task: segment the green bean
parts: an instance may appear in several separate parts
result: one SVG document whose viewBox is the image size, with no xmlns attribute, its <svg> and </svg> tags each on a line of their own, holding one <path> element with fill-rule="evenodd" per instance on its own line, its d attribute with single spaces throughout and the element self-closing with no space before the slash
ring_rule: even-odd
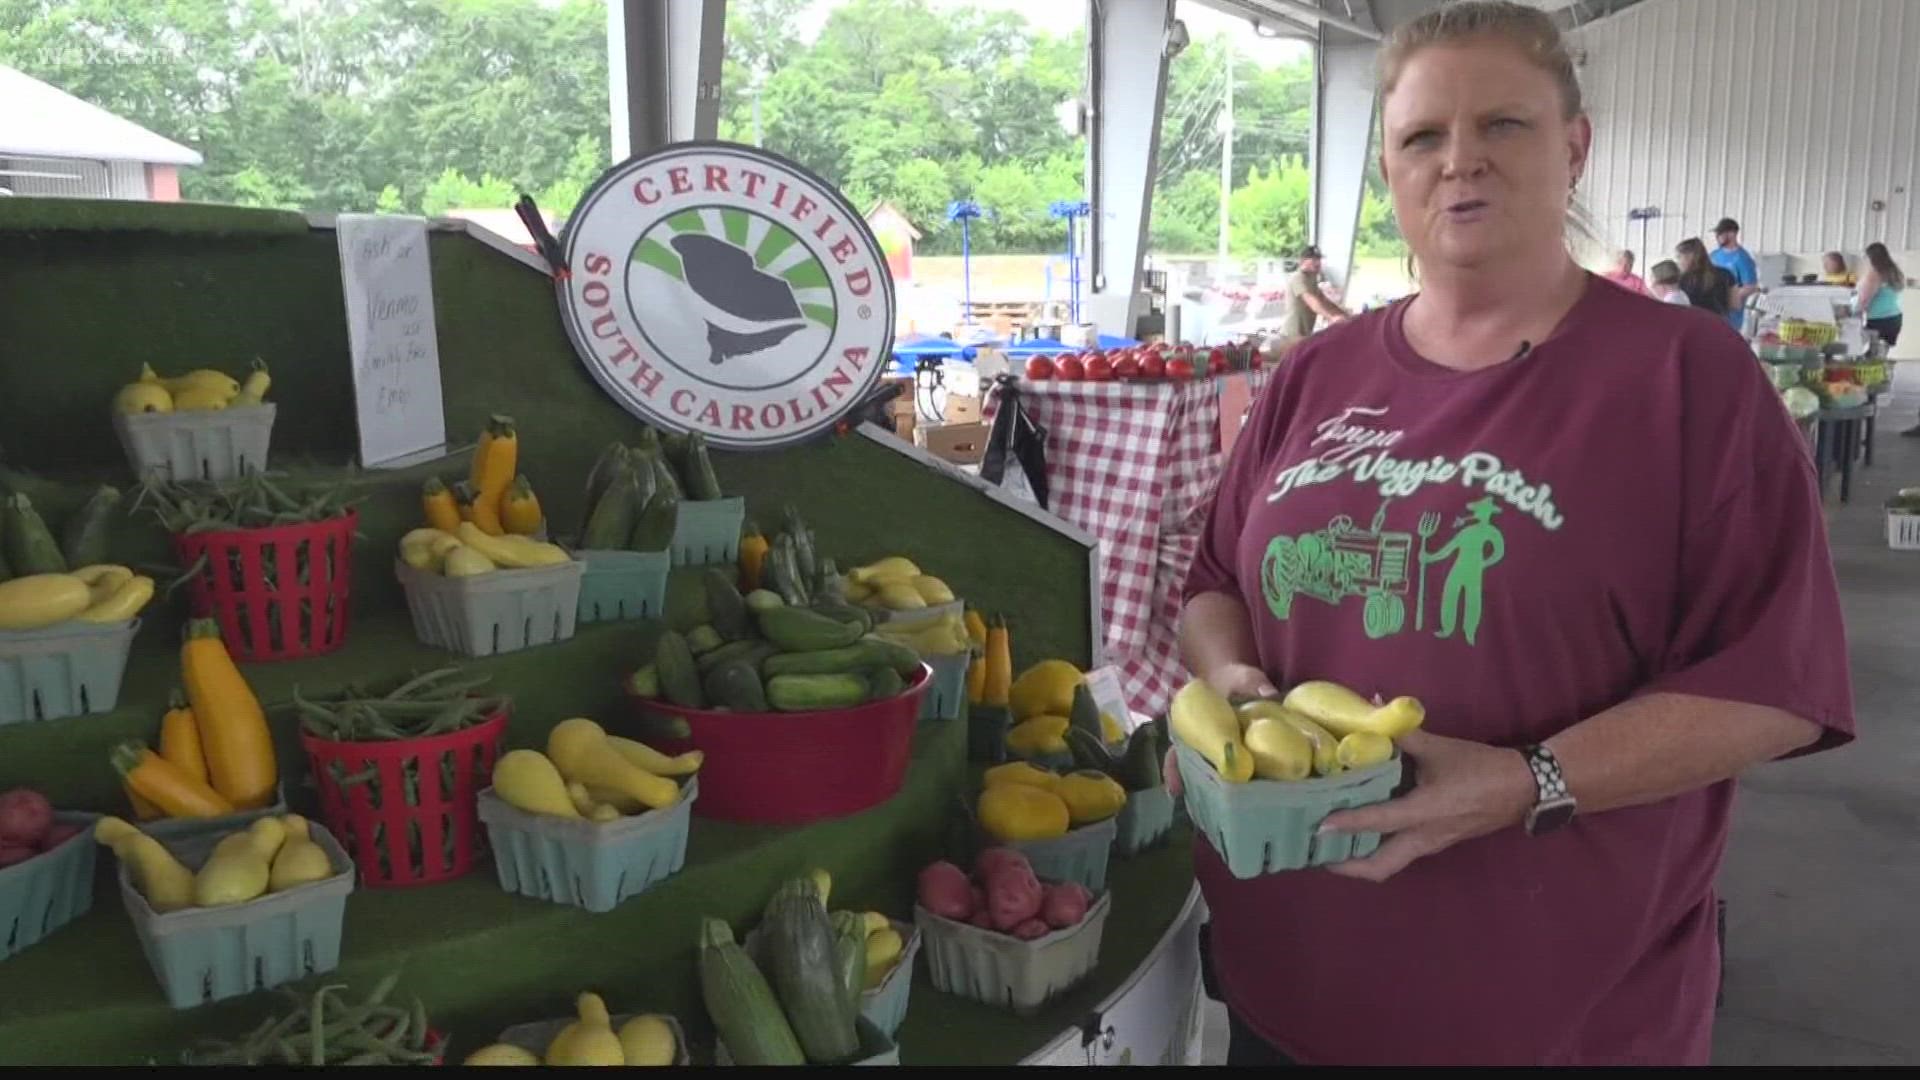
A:
<svg viewBox="0 0 1920 1080">
<path fill-rule="evenodd" d="M 404 698 L 413 693 L 463 670 L 457 665 L 449 665 L 420 674 L 415 675 L 385 696 L 389 700 Z"/>
</svg>

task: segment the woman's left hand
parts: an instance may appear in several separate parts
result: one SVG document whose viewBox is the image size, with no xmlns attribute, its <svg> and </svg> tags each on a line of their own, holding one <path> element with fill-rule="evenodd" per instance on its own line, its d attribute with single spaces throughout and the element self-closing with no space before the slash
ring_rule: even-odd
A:
<svg viewBox="0 0 1920 1080">
<path fill-rule="evenodd" d="M 1378 804 L 1330 814 L 1320 828 L 1326 832 L 1378 832 L 1387 835 L 1372 855 L 1325 866 L 1331 873 L 1378 882 L 1388 879 L 1419 858 L 1438 853 L 1458 843 L 1520 824 L 1536 798 L 1536 784 L 1523 756 L 1515 751 L 1415 730 L 1397 741 L 1401 751 L 1416 768 L 1416 785 L 1407 795 Z"/>
</svg>

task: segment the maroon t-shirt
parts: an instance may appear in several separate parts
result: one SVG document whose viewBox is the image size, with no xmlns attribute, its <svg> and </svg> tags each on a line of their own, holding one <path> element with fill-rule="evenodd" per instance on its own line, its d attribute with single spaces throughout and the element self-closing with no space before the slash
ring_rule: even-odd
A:
<svg viewBox="0 0 1920 1080">
<path fill-rule="evenodd" d="M 1330 678 L 1366 695 L 1420 697 L 1432 733 L 1510 746 L 1538 741 L 1638 694 L 1666 691 L 1780 707 L 1823 726 L 1822 747 L 1852 738 L 1851 699 L 1842 621 L 1809 450 L 1750 351 L 1720 318 L 1616 289 L 1595 279 L 1555 333 L 1519 357 L 1477 372 L 1454 372 L 1417 356 L 1401 332 L 1405 303 L 1345 322 L 1306 341 L 1263 392 L 1231 455 L 1186 592 L 1236 592 L 1248 605 L 1263 667 L 1281 685 Z M 1713 882 L 1725 848 L 1734 786 L 1730 781 L 1650 805 L 1593 814 L 1537 839 L 1514 827 L 1420 860 L 1382 885 L 1311 870 L 1236 880 L 1207 843 L 1196 844 L 1196 870 L 1213 918 L 1213 960 L 1228 1002 L 1267 1040 L 1304 1063 L 1706 1063 L 1717 980 Z"/>
</svg>

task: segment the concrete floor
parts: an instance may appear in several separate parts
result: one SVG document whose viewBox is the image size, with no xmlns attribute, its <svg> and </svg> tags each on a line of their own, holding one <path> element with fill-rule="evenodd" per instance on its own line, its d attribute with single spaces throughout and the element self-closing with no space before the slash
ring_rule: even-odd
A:
<svg viewBox="0 0 1920 1080">
<path fill-rule="evenodd" d="M 1730 851 L 1719 882 L 1728 905 L 1725 990 L 1715 1034 L 1715 1065 L 1888 1065 L 1920 1063 L 1920 947 L 1912 930 L 1920 900 L 1920 726 L 1907 727 L 1920 700 L 1920 553 L 1888 549 L 1881 503 L 1899 487 L 1920 485 L 1920 439 L 1900 437 L 1920 406 L 1920 364 L 1908 363 L 1883 405 L 1873 468 L 1857 470 L 1850 503 L 1839 503 L 1837 475 L 1828 484 L 1828 524 L 1846 614 L 1860 738 L 1848 748 L 1757 769 L 1742 781 Z M 1223 1010 L 1207 1001 L 1204 1012 L 1204 1064 L 1224 1063 L 1227 1037 Z"/>
</svg>

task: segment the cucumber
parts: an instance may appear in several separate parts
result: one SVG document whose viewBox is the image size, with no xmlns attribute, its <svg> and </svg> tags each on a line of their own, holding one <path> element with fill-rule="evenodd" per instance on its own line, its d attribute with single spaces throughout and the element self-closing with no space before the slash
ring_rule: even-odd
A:
<svg viewBox="0 0 1920 1080">
<path fill-rule="evenodd" d="M 630 737 L 650 745 L 689 740 L 691 733 L 690 728 L 683 717 L 672 716 L 649 709 L 636 709 L 632 721 L 622 732 Z"/>
<path fill-rule="evenodd" d="M 715 706 L 748 713 L 764 713 L 768 711 L 768 704 L 760 677 L 753 665 L 744 661 L 733 661 L 716 666 L 707 672 L 703 681 L 703 690 L 709 701 Z"/>
<path fill-rule="evenodd" d="M 639 509 L 637 484 L 632 466 L 622 460 L 615 460 L 606 487 L 593 507 L 580 537 L 580 546 L 586 550 L 620 550 L 625 547 L 625 539 L 631 536 Z"/>
<path fill-rule="evenodd" d="M 754 624 L 744 599 L 735 585 L 730 574 L 716 567 L 709 566 L 702 575 L 710 623 L 728 640 L 735 641 L 752 637 L 754 632 Z"/>
<path fill-rule="evenodd" d="M 655 664 L 663 697 L 676 705 L 688 708 L 704 708 L 706 704 L 694 658 L 686 637 L 670 630 L 662 634 L 656 647 Z"/>
<path fill-rule="evenodd" d="M 1150 725 L 1144 725 L 1132 731 L 1125 750 L 1113 771 L 1117 773 L 1116 779 L 1130 791 L 1149 790 L 1163 786 L 1162 759 L 1156 734 Z"/>
<path fill-rule="evenodd" d="M 1075 687 L 1069 715 L 1071 729 L 1087 731 L 1097 741 L 1104 743 L 1104 733 L 1100 719 L 1100 713 L 1089 687 L 1083 682 Z"/>
<path fill-rule="evenodd" d="M 862 629 L 862 633 L 871 633 L 875 624 L 872 612 L 867 609 L 839 600 L 817 597 L 807 606 L 812 610 L 841 622 L 857 623 Z"/>
<path fill-rule="evenodd" d="M 669 549 L 677 524 L 679 498 L 674 492 L 658 487 L 638 515 L 632 530 L 629 548 L 636 551 L 663 552 Z"/>
<path fill-rule="evenodd" d="M 65 559 L 40 515 L 25 494 L 17 493 L 6 499 L 3 518 L 7 560 L 13 573 L 21 577 L 40 574 L 64 574 L 68 568 Z"/>
<path fill-rule="evenodd" d="M 722 919 L 703 918 L 697 960 L 702 999 L 715 1030 L 736 1064 L 746 1066 L 802 1066 L 808 1062 L 769 982 L 733 937 L 732 929 Z"/>
<path fill-rule="evenodd" d="M 857 625 L 844 623 L 801 607 L 785 606 L 757 613 L 756 619 L 762 635 L 786 652 L 803 652 L 835 649 L 852 644 L 861 638 L 862 632 Z"/>
<path fill-rule="evenodd" d="M 699 432 L 692 432 L 689 436 L 682 472 L 686 479 L 686 489 L 689 497 L 697 501 L 715 501 L 725 497 L 711 463 L 704 434 Z"/>
<path fill-rule="evenodd" d="M 900 676 L 916 671 L 921 663 L 916 653 L 904 646 L 869 635 L 850 645 L 834 649 L 805 652 L 787 651 L 767 657 L 762 666 L 768 676 L 792 674 L 822 674 L 858 672 L 873 668 L 884 668 Z"/>
<path fill-rule="evenodd" d="M 62 548 L 68 569 L 74 569 L 104 563 L 107 557 L 111 515 L 122 499 L 119 490 L 109 485 L 102 485 L 89 498 L 86 503 L 66 521 L 62 534 Z"/>
<path fill-rule="evenodd" d="M 903 692 L 906 687 L 905 681 L 896 670 L 889 667 L 870 668 L 864 673 L 868 683 L 868 701 L 878 701 L 895 696 Z"/>
<path fill-rule="evenodd" d="M 657 666 L 653 664 L 648 664 L 630 674 L 625 683 L 625 688 L 630 695 L 645 698 L 658 698 L 661 692 Z"/>
<path fill-rule="evenodd" d="M 744 597 L 744 601 L 749 610 L 756 613 L 785 605 L 785 601 L 778 593 L 768 589 L 763 588 L 752 591 Z"/>
<path fill-rule="evenodd" d="M 767 642 L 757 639 L 744 639 L 726 643 L 720 647 L 696 656 L 696 666 L 703 674 L 722 664 L 737 661 L 751 663 L 757 670 L 761 662 L 778 651 L 776 647 Z"/>
<path fill-rule="evenodd" d="M 768 702 L 777 711 L 800 712 L 846 708 L 865 703 L 868 695 L 868 685 L 865 678 L 857 674 L 843 673 L 839 674 L 796 674 L 773 676 L 766 681 L 765 691 Z"/>
<path fill-rule="evenodd" d="M 725 642 L 718 630 L 711 625 L 703 624 L 688 632 L 686 638 L 689 648 L 696 657 L 720 648 Z"/>
</svg>

